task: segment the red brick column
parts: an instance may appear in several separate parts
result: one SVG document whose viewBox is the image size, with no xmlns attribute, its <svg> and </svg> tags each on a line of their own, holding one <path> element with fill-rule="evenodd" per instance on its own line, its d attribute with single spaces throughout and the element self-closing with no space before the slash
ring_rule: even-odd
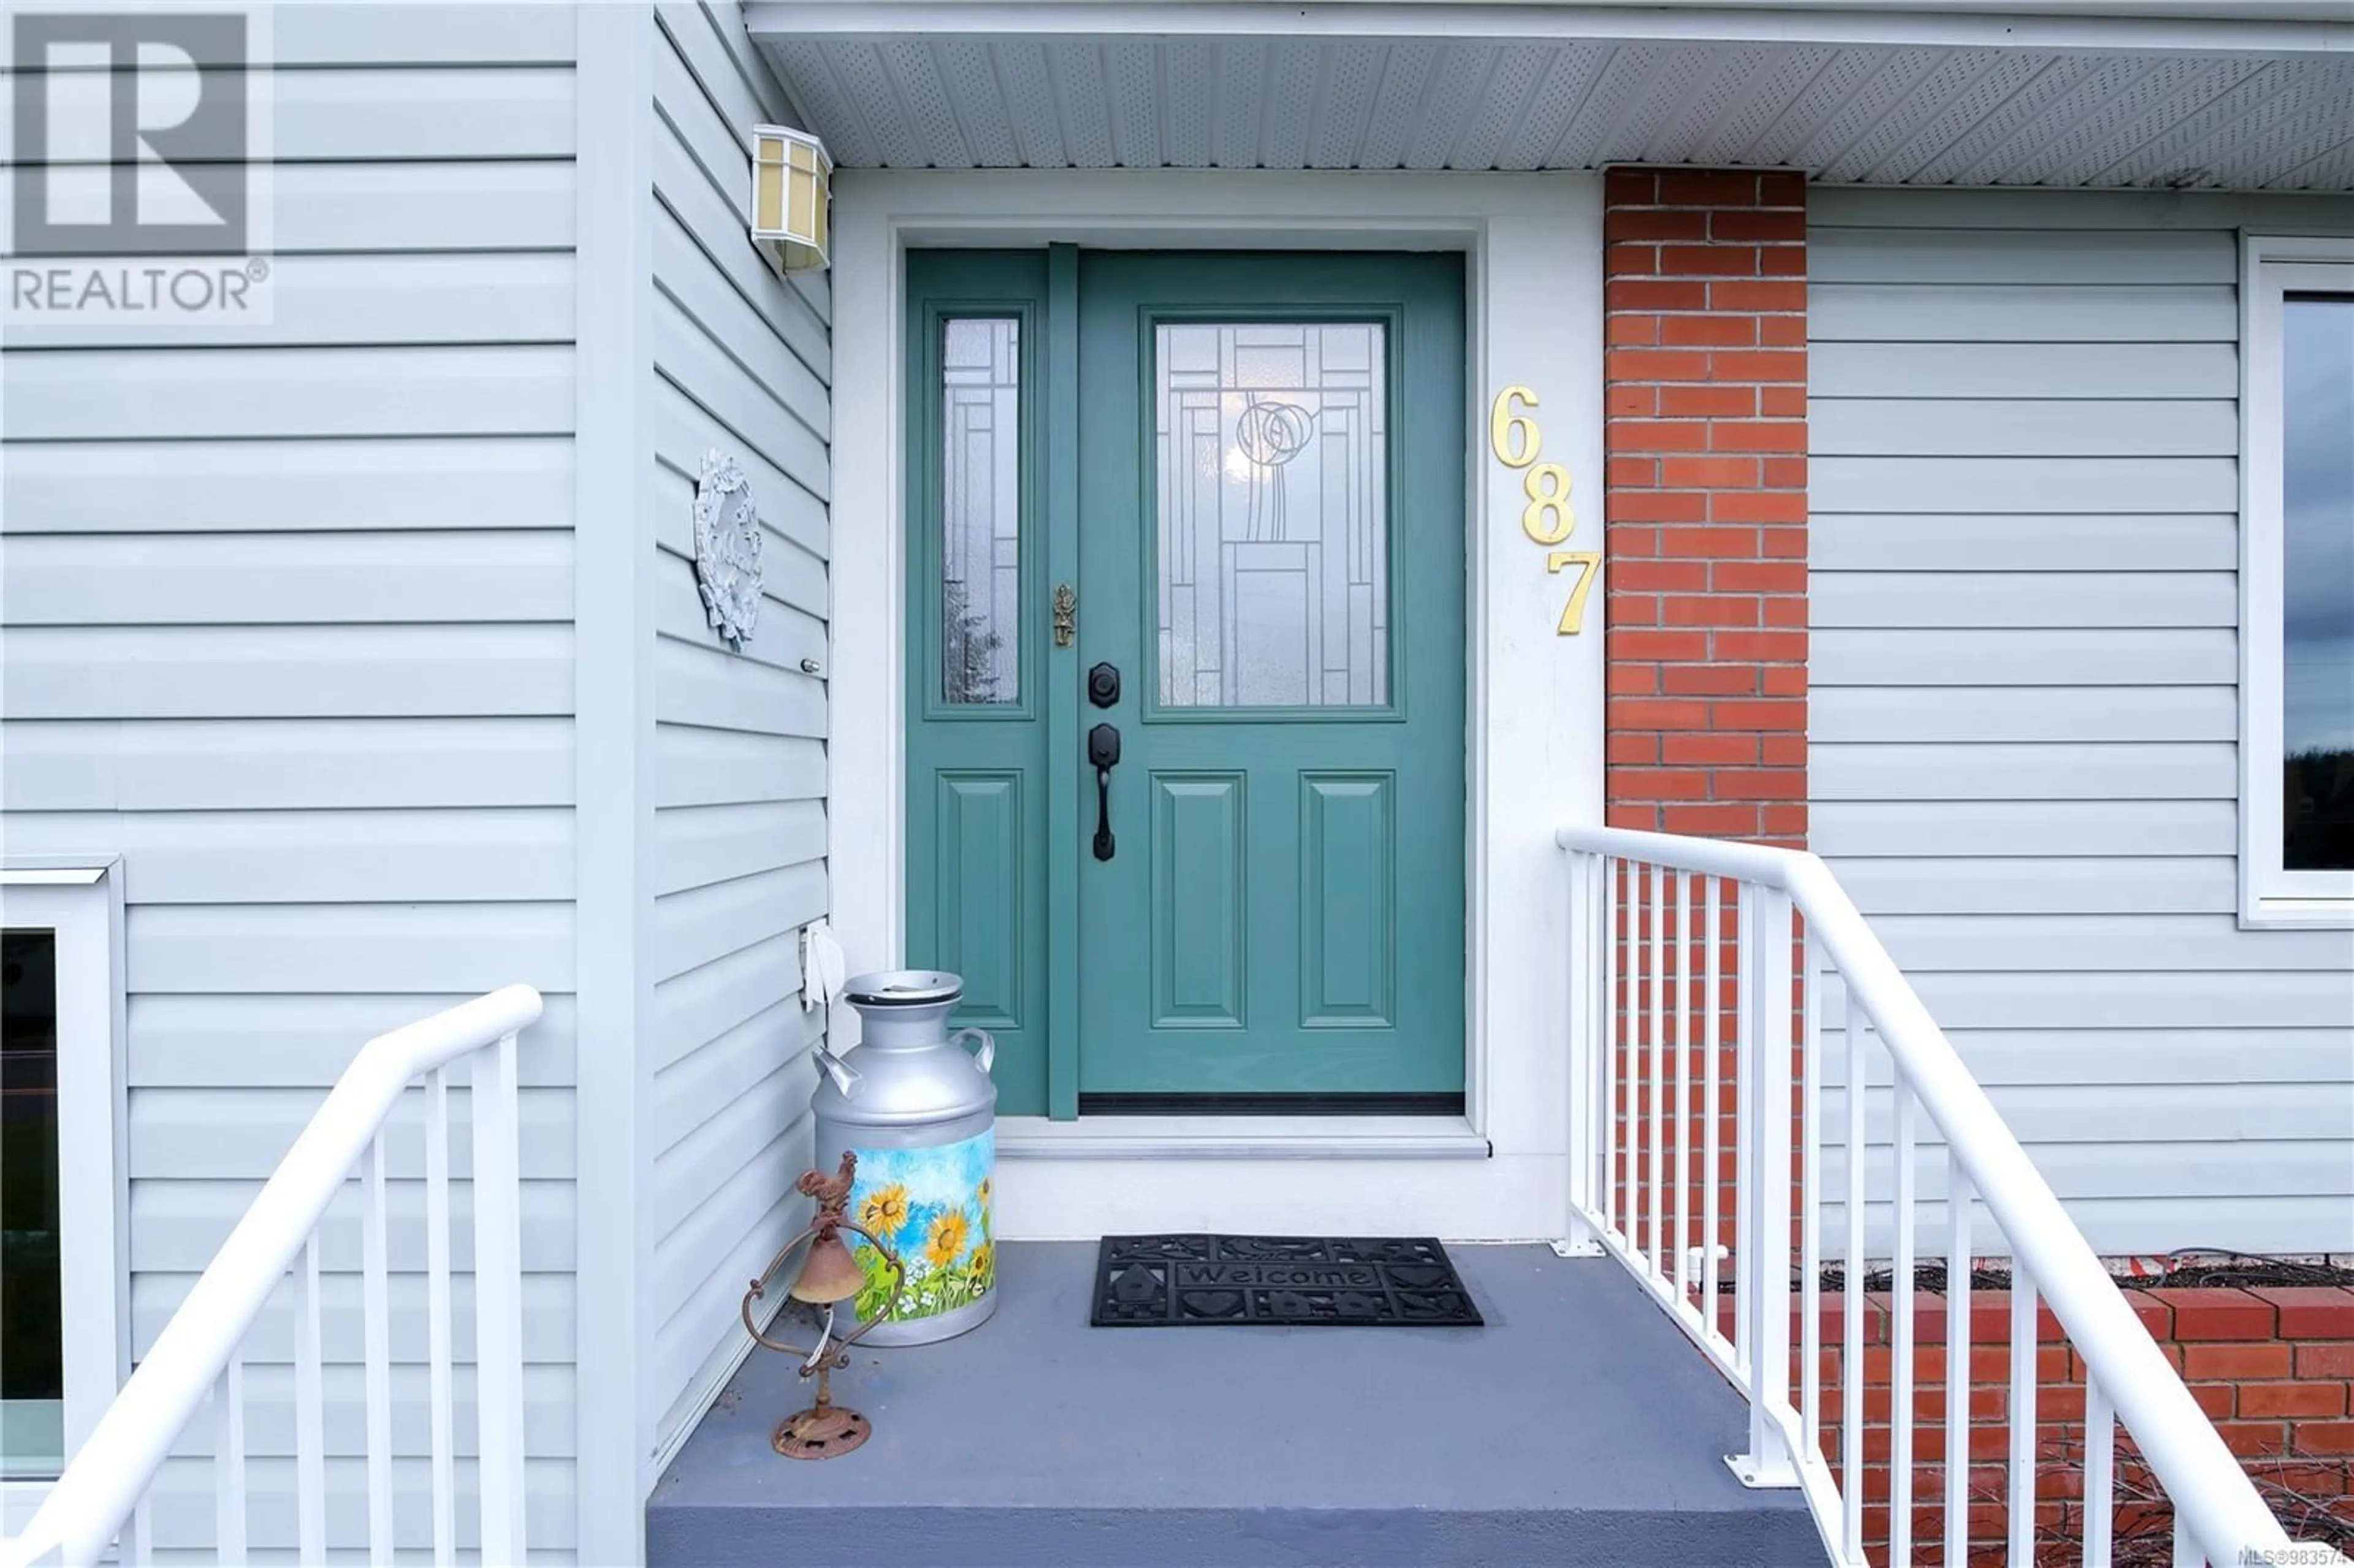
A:
<svg viewBox="0 0 2354 1568">
<path fill-rule="evenodd" d="M 1607 821 L 1616 826 L 1805 845 L 1807 827 L 1807 374 L 1805 184 L 1797 173 L 1614 169 L 1606 174 Z"/>
</svg>

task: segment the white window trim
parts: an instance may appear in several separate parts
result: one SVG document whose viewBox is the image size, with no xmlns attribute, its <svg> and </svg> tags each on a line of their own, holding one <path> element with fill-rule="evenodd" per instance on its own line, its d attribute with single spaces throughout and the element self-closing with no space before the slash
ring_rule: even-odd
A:
<svg viewBox="0 0 2354 1568">
<path fill-rule="evenodd" d="M 119 862 L 11 856 L 0 864 L 0 926 L 51 928 L 57 933 L 58 1086 L 60 1150 L 75 1150 L 77 1158 L 59 1161 L 60 1268 L 65 1295 L 63 1320 L 63 1438 L 68 1460 L 87 1438 L 128 1373 L 127 1274 L 122 1244 L 128 1232 L 128 1190 L 123 1169 L 126 1103 L 122 878 Z M 0 1482 L 0 1529 L 19 1532 L 52 1487 L 48 1479 Z"/>
<path fill-rule="evenodd" d="M 2354 927 L 2354 872 L 2287 871 L 2282 864 L 2281 791 L 2276 771 L 2282 752 L 2284 553 L 2281 329 L 2284 296 L 2292 289 L 2354 292 L 2354 238 L 2243 236 L 2241 299 L 2241 617 L 2239 818 L 2240 917 L 2243 927 Z"/>
<path fill-rule="evenodd" d="M 2354 927 L 2354 872 L 2291 871 L 2283 867 L 2280 759 L 2283 754 L 2284 566 L 2282 344 L 2283 301 L 2290 290 L 2354 292 L 2354 238 L 2243 236 L 2241 299 L 2241 630 L 2239 788 L 2241 923 L 2245 927 Z"/>
</svg>

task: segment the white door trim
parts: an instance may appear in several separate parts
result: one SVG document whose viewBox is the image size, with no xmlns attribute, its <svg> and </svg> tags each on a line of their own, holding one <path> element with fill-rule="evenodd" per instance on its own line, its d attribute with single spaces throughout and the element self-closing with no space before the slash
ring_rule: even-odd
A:
<svg viewBox="0 0 2354 1568">
<path fill-rule="evenodd" d="M 1601 820 L 1603 750 L 1602 594 L 1595 593 L 1580 637 L 1555 634 L 1566 584 L 1520 531 L 1521 475 L 1490 457 L 1485 437 L 1488 400 L 1506 384 L 1535 389 L 1546 460 L 1568 465 L 1585 505 L 1579 543 L 1599 549 L 1602 411 L 1601 190 L 1598 175 L 1125 171 L 846 171 L 835 185 L 832 723 L 829 793 L 834 926 L 854 968 L 895 966 L 905 957 L 904 691 L 904 252 L 914 246 L 1075 243 L 1103 247 L 1461 249 L 1469 260 L 1469 649 L 1467 1121 L 1496 1154 L 1437 1192 L 1415 1182 L 1419 1161 L 1338 1160 L 1315 1167 L 1333 1202 L 1318 1223 L 1339 1224 L 1343 1210 L 1433 1234 L 1526 1237 L 1560 1235 L 1566 1222 L 1566 885 L 1551 834 L 1563 822 Z M 1097 1234 L 1105 1224 L 1178 1223 L 1222 1192 L 1241 1209 L 1259 1179 L 1247 1160 L 1118 1161 L 1119 1201 L 1095 1201 L 1089 1160 L 1055 1160 L 1051 1181 L 1013 1160 L 1004 1180 L 1008 1235 Z M 832 1021 L 844 1042 L 856 1036 L 845 1009 Z M 1486 1187 L 1495 1201 L 1464 1204 Z"/>
</svg>

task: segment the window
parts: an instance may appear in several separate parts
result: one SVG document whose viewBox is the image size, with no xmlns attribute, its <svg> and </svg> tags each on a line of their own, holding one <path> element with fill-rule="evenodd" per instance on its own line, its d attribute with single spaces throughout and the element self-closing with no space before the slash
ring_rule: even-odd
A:
<svg viewBox="0 0 2354 1568">
<path fill-rule="evenodd" d="M 125 1360 L 117 1234 L 121 1210 L 117 978 L 120 922 L 107 868 L 0 869 L 0 1483 L 5 1486 L 5 1528 L 14 1533 L 114 1394 Z"/>
<path fill-rule="evenodd" d="M 954 705 L 1009 704 L 1019 700 L 1022 484 L 1021 340 L 1019 318 L 951 317 L 943 323 L 941 482 L 941 700 Z"/>
<path fill-rule="evenodd" d="M 2249 238 L 2245 246 L 2243 298 L 2243 418 L 2241 861 L 2243 919 L 2253 924 L 2354 923 L 2354 239 Z"/>
</svg>

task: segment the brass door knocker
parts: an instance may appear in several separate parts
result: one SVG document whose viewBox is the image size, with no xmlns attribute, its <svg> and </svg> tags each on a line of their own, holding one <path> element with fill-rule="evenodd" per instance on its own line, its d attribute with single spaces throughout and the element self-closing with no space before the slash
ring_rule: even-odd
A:
<svg viewBox="0 0 2354 1568">
<path fill-rule="evenodd" d="M 830 1394 L 830 1372 L 848 1366 L 850 1348 L 895 1314 L 905 1276 L 899 1258 L 875 1234 L 848 1219 L 846 1210 L 854 1178 L 856 1154 L 845 1150 L 838 1172 L 830 1178 L 812 1169 L 799 1179 L 795 1190 L 818 1200 L 818 1209 L 811 1224 L 785 1244 L 751 1284 L 742 1301 L 741 1317 L 748 1332 L 758 1345 L 801 1359 L 798 1376 L 817 1379 L 816 1404 L 784 1418 L 772 1436 L 772 1446 L 786 1457 L 824 1459 L 858 1448 L 871 1435 L 871 1424 L 861 1413 L 833 1404 Z M 826 1317 L 815 1347 L 805 1349 L 768 1338 L 754 1321 L 753 1306 L 787 1257 L 806 1241 L 810 1251 L 788 1292 L 790 1298 L 824 1307 Z M 844 1229 L 857 1233 L 875 1249 L 891 1278 L 891 1290 L 880 1311 L 846 1335 L 836 1337 L 832 1330 L 840 1303 L 855 1298 L 864 1287 L 864 1274 L 838 1234 Z"/>
</svg>

